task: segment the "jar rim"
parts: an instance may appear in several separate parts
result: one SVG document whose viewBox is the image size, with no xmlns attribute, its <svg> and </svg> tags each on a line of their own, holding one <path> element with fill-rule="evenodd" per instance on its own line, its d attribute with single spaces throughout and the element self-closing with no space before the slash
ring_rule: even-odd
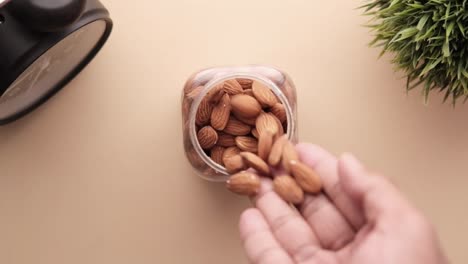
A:
<svg viewBox="0 0 468 264">
<path fill-rule="evenodd" d="M 216 181 L 223 182 L 227 180 L 229 175 L 225 167 L 213 161 L 205 152 L 200 145 L 197 139 L 196 122 L 195 122 L 197 111 L 201 102 L 208 92 L 218 85 L 219 83 L 234 79 L 250 79 L 264 83 L 278 98 L 285 107 L 287 120 L 287 126 L 288 128 L 286 132 L 288 139 L 292 139 L 294 135 L 293 131 L 295 131 L 294 112 L 286 96 L 276 83 L 259 73 L 244 72 L 238 72 L 234 73 L 227 73 L 214 78 L 209 81 L 191 105 L 189 119 L 189 131 L 190 139 L 195 151 L 203 161 L 206 164 L 212 169 L 219 173 L 223 174 L 225 177 L 220 176 L 219 179 L 215 179 L 209 178 L 204 175 L 200 175 L 204 178 L 211 181 Z"/>
</svg>

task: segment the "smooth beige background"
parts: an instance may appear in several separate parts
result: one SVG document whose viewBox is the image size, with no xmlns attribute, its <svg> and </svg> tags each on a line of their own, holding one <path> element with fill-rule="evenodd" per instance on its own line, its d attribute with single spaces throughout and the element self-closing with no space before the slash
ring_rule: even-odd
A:
<svg viewBox="0 0 468 264">
<path fill-rule="evenodd" d="M 115 30 L 108 44 L 91 65 L 59 95 L 25 119 L 0 129 L 0 263 L 16 264 L 189 263 L 246 263 L 237 234 L 237 223 L 240 212 L 249 205 L 248 201 L 230 194 L 220 185 L 207 183 L 194 176 L 183 155 L 179 103 L 181 89 L 187 77 L 196 70 L 211 66 L 257 63 L 274 65 L 288 72 L 296 83 L 299 96 L 300 134 L 302 140 L 320 144 L 336 154 L 346 151 L 354 152 L 371 167 L 383 172 L 394 180 L 415 204 L 424 210 L 440 231 L 442 241 L 454 263 L 465 263 L 468 259 L 466 247 L 467 227 L 468 176 L 466 170 L 468 151 L 468 106 L 460 105 L 456 108 L 440 104 L 441 96 L 432 95 L 429 107 L 424 105 L 418 91 L 406 96 L 402 74 L 395 74 L 387 58 L 377 60 L 378 50 L 366 47 L 371 35 L 361 25 L 365 20 L 356 9 L 361 1 L 259 0 L 218 1 L 212 0 L 144 0 L 138 1 L 106 0 L 115 22 Z"/>
</svg>

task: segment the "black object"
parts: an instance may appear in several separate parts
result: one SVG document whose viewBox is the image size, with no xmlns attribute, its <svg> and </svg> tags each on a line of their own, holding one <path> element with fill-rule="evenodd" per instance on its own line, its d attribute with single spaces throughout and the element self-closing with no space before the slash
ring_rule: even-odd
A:
<svg viewBox="0 0 468 264">
<path fill-rule="evenodd" d="M 83 13 L 87 0 L 14 0 L 8 6 L 9 10 L 18 17 L 22 18 L 22 21 L 30 27 L 39 31 L 46 32 L 52 32 L 61 30 L 75 22 Z"/>
<path fill-rule="evenodd" d="M 108 38 L 112 29 L 112 22 L 106 8 L 97 0 L 14 0 L 0 9 L 0 125 L 8 123 L 17 119 L 30 112 L 46 101 L 62 88 L 80 72 L 94 57 L 102 47 Z"/>
</svg>

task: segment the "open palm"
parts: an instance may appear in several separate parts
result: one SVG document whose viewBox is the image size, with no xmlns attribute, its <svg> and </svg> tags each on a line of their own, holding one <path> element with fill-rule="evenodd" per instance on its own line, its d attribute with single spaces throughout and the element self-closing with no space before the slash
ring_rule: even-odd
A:
<svg viewBox="0 0 468 264">
<path fill-rule="evenodd" d="M 321 175 L 324 185 L 324 193 L 317 195 L 309 195 L 301 206 L 296 208 L 290 206 L 273 192 L 271 181 L 265 180 L 259 193 L 254 199 L 255 208 L 248 209 L 242 214 L 240 222 L 240 232 L 248 258 L 253 264 L 339 264 L 444 264 L 448 263 L 440 247 L 434 230 L 425 218 L 405 200 L 395 187 L 382 177 L 371 175 L 352 155 L 345 155 L 339 160 L 321 148 L 311 145 L 301 144 L 297 147 L 303 162 L 314 168 Z"/>
</svg>

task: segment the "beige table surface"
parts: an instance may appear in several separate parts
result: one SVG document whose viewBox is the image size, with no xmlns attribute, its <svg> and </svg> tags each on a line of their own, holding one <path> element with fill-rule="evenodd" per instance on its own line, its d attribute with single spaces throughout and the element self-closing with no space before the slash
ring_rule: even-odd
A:
<svg viewBox="0 0 468 264">
<path fill-rule="evenodd" d="M 221 185 L 207 183 L 195 177 L 183 156 L 179 102 L 180 92 L 186 78 L 194 71 L 209 66 L 257 63 L 274 65 L 288 72 L 296 83 L 299 96 L 300 140 L 321 144 L 337 155 L 346 150 L 354 152 L 370 166 L 383 172 L 394 180 L 415 204 L 424 210 L 440 231 L 442 241 L 454 263 L 467 263 L 468 257 L 466 248 L 468 201 L 466 166 L 468 155 L 468 106 L 453 107 L 440 104 L 441 96 L 433 96 L 429 106 L 424 106 L 418 92 L 406 95 L 401 74 L 395 74 L 387 59 L 377 60 L 378 50 L 367 48 L 371 36 L 361 25 L 365 20 L 355 8 L 360 1 L 262 0 L 217 1 L 213 0 L 144 0 L 138 1 L 106 0 L 115 22 L 115 30 L 107 46 L 84 72 L 46 105 L 19 122 L 0 128 L 0 264 L 89 264 L 220 263 L 231 264 L 246 263 L 237 232 L 238 215 L 250 203 L 225 191 Z"/>
</svg>

